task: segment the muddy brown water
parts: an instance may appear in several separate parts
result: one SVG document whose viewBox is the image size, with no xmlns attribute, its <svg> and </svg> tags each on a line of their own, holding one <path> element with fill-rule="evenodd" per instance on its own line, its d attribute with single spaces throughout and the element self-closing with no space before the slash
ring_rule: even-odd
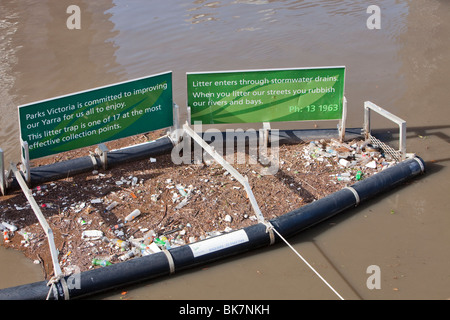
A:
<svg viewBox="0 0 450 320">
<path fill-rule="evenodd" d="M 2 0 L 0 4 L 0 147 L 4 150 L 7 163 L 20 159 L 17 105 L 171 70 L 173 74 L 175 102 L 185 109 L 185 73 L 197 71 L 278 68 L 342 65 L 347 67 L 346 94 L 349 104 L 348 127 L 362 127 L 363 101 L 370 100 L 407 121 L 407 151 L 416 153 L 427 162 L 427 174 L 288 240 L 294 248 L 346 299 L 450 299 L 450 277 L 448 193 L 450 186 L 450 120 L 448 75 L 450 71 L 450 3 L 446 1 L 379 0 L 381 29 L 367 29 L 366 22 L 370 15 L 366 11 L 372 1 L 278 1 L 256 0 L 218 1 L 79 1 L 81 12 L 81 30 L 68 30 L 66 9 L 73 1 L 18 1 Z M 170 276 L 99 295 L 94 299 L 121 299 L 124 290 L 128 299 L 339 299 L 284 243 Z M 0 288 L 42 280 L 41 268 L 17 253 L 0 247 Z M 367 272 L 368 266 L 379 266 L 381 288 L 368 289 L 367 280 L 372 274 Z M 374 127 L 395 133 L 395 125 L 375 117 Z"/>
</svg>

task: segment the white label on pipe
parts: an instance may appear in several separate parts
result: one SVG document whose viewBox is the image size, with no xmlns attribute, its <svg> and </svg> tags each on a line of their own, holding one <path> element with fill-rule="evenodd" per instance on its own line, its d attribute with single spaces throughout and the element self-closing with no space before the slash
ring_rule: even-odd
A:
<svg viewBox="0 0 450 320">
<path fill-rule="evenodd" d="M 215 237 L 194 243 L 189 245 L 189 246 L 193 253 L 194 257 L 197 257 L 220 250 L 234 246 L 239 244 L 244 243 L 249 241 L 247 234 L 244 230 L 240 230 Z"/>
</svg>

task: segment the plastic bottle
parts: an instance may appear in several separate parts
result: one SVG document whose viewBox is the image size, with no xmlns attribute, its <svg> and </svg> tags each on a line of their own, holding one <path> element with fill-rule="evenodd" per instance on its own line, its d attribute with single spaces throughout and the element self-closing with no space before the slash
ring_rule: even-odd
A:
<svg viewBox="0 0 450 320">
<path fill-rule="evenodd" d="M 23 236 L 25 242 L 28 242 L 29 240 L 29 235 L 26 231 L 20 230 L 19 229 L 18 233 Z"/>
<path fill-rule="evenodd" d="M 103 232 L 99 230 L 86 230 L 82 232 L 82 238 L 96 238 L 100 239 L 103 235 Z"/>
<path fill-rule="evenodd" d="M 161 236 L 161 237 L 155 239 L 154 242 L 155 243 L 159 246 L 162 247 L 166 247 L 164 248 L 169 249 L 171 248 L 170 241 L 165 236 Z"/>
<path fill-rule="evenodd" d="M 187 197 L 187 193 L 184 187 L 180 185 L 176 185 L 176 187 L 181 195 L 185 197 L 186 195 Z"/>
<path fill-rule="evenodd" d="M 340 173 L 335 175 L 338 181 L 351 181 L 350 173 L 348 172 L 342 172 L 344 173 Z"/>
<path fill-rule="evenodd" d="M 118 202 L 117 201 L 113 201 L 112 203 L 108 205 L 105 209 L 105 211 L 109 211 L 118 205 Z"/>
<path fill-rule="evenodd" d="M 110 240 L 105 236 L 104 235 L 101 239 L 102 241 L 106 243 L 110 243 Z"/>
<path fill-rule="evenodd" d="M 128 247 L 128 243 L 125 241 L 118 239 L 113 239 L 109 242 L 120 248 L 126 248 Z"/>
<path fill-rule="evenodd" d="M 133 245 L 138 251 L 142 251 L 147 249 L 148 247 L 149 246 L 143 243 L 135 243 L 137 242 L 133 243 Z"/>
<path fill-rule="evenodd" d="M 133 211 L 126 217 L 124 221 L 125 223 L 129 222 L 139 216 L 141 213 L 139 209 L 136 209 Z"/>
<path fill-rule="evenodd" d="M 168 240 L 165 236 L 160 236 L 162 237 L 156 238 L 154 239 L 154 243 L 155 243 L 159 246 L 161 246 L 159 247 L 165 246 L 165 245 Z"/>
<path fill-rule="evenodd" d="M 95 265 L 104 267 L 107 266 L 112 265 L 112 263 L 104 259 L 98 259 L 94 258 L 92 261 L 92 264 Z"/>
<path fill-rule="evenodd" d="M 11 231 L 13 231 L 13 232 L 17 230 L 17 227 L 14 225 L 4 222 L 2 222 L 2 225 L 7 228 Z"/>
<path fill-rule="evenodd" d="M 152 242 L 153 242 L 154 238 L 156 238 L 156 234 L 154 230 L 149 230 L 148 232 L 144 234 L 144 241 L 143 239 L 144 244 L 148 245 L 149 244 Z"/>
<path fill-rule="evenodd" d="M 68 258 L 71 253 L 71 251 L 70 251 L 66 253 L 61 261 L 62 261 L 62 263 L 66 262 Z"/>
<path fill-rule="evenodd" d="M 123 223 L 119 223 L 121 224 L 117 224 L 109 228 L 110 231 L 119 229 L 125 226 L 124 225 Z"/>
<path fill-rule="evenodd" d="M 134 250 L 130 250 L 128 251 L 124 254 L 119 257 L 119 259 L 123 261 L 128 260 L 128 259 L 133 257 L 134 255 L 135 257 L 135 252 Z"/>
<path fill-rule="evenodd" d="M 5 243 L 6 242 L 10 242 L 9 236 L 9 232 L 8 231 L 4 231 L 3 234 Z"/>
<path fill-rule="evenodd" d="M 355 176 L 355 177 L 357 181 L 361 180 L 362 176 L 362 171 L 358 170 Z"/>
</svg>

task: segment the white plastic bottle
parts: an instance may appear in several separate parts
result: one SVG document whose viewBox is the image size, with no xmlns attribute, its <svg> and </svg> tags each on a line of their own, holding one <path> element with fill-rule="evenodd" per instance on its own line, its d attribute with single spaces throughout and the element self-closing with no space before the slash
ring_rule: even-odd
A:
<svg viewBox="0 0 450 320">
<path fill-rule="evenodd" d="M 139 216 L 141 213 L 139 209 L 136 209 L 133 211 L 126 217 L 124 221 L 125 223 L 129 222 Z"/>
<path fill-rule="evenodd" d="M 105 211 L 109 211 L 114 208 L 114 207 L 118 205 L 118 202 L 116 201 L 114 201 L 106 207 Z"/>
<path fill-rule="evenodd" d="M 4 222 L 2 222 L 2 225 L 7 228 L 11 231 L 13 232 L 17 230 L 17 227 L 14 225 Z"/>
</svg>

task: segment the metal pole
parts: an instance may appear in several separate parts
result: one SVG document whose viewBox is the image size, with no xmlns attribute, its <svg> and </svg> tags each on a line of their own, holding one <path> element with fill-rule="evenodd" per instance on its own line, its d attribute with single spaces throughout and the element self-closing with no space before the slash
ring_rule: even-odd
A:
<svg viewBox="0 0 450 320">
<path fill-rule="evenodd" d="M 4 153 L 2 149 L 0 147 L 0 171 L 1 169 L 0 176 L 0 188 L 3 196 L 6 192 L 6 181 L 4 163 Z"/>
<path fill-rule="evenodd" d="M 23 192 L 30 204 L 38 220 L 47 236 L 52 260 L 53 263 L 54 273 L 56 277 L 60 276 L 62 273 L 58 260 L 58 252 L 55 245 L 54 240 L 53 233 L 45 218 L 40 209 L 33 196 L 31 191 L 28 187 L 20 172 L 17 169 L 15 164 L 11 163 L 10 167 L 23 191 Z"/>
<path fill-rule="evenodd" d="M 27 141 L 23 141 L 21 138 L 22 156 L 21 155 L 22 160 L 22 163 L 21 168 L 25 175 L 25 179 L 28 185 L 29 182 L 30 184 L 31 178 L 30 166 L 29 151 L 29 146 Z"/>
<path fill-rule="evenodd" d="M 340 125 L 340 138 L 341 142 L 343 142 L 345 138 L 346 123 L 347 113 L 347 100 L 345 96 L 343 98 L 343 108 L 342 117 Z"/>
</svg>

